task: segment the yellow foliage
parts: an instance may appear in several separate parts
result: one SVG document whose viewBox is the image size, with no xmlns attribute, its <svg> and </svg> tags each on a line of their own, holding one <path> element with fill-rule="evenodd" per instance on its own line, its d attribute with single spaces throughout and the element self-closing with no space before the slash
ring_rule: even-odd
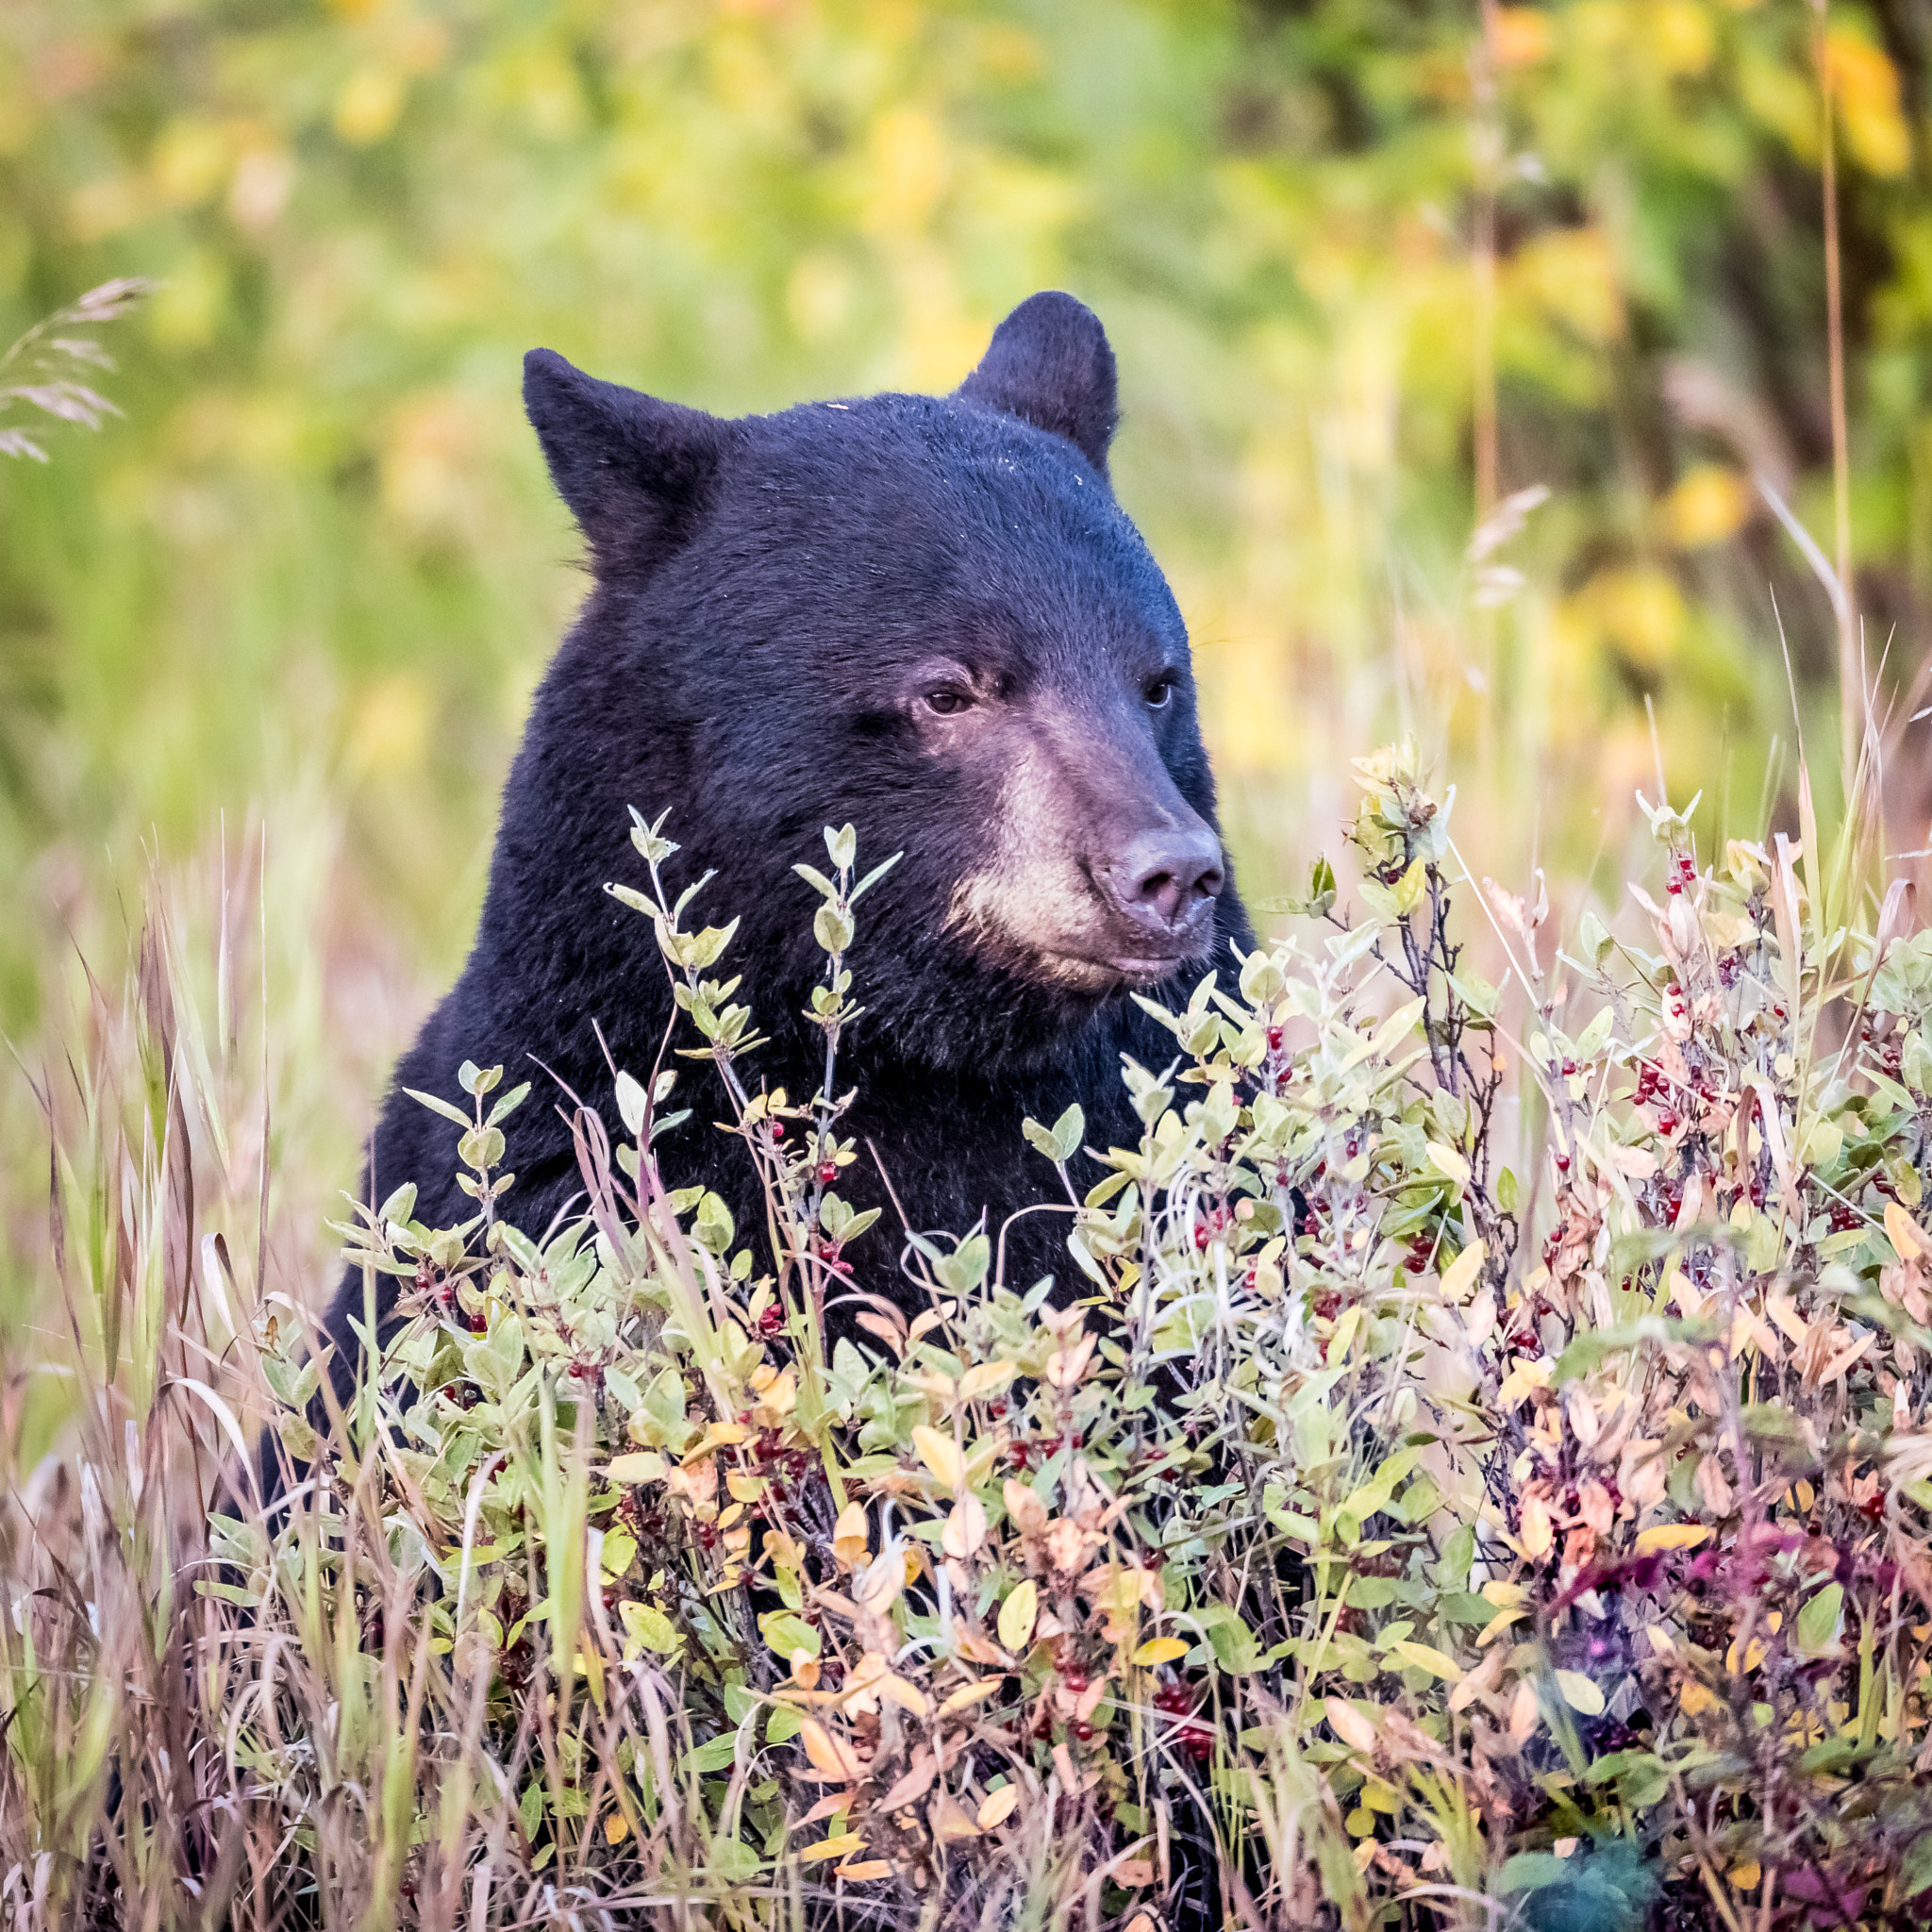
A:
<svg viewBox="0 0 1932 1932">
<path fill-rule="evenodd" d="M 1752 486 L 1741 473 L 1725 465 L 1700 462 L 1686 472 L 1659 506 L 1663 531 L 1674 547 L 1690 549 L 1721 542 L 1735 535 L 1749 519 L 1754 507 Z"/>
<path fill-rule="evenodd" d="M 1547 58 L 1553 48 L 1554 37 L 1551 15 L 1541 8 L 1526 7 L 1499 7 L 1493 14 L 1492 47 L 1498 67 L 1516 68 L 1531 65 Z"/>
<path fill-rule="evenodd" d="M 1833 24 L 1827 37 L 1827 67 L 1844 144 L 1857 163 L 1869 173 L 1890 179 L 1904 174 L 1911 158 L 1911 139 L 1902 108 L 1899 75 L 1888 54 L 1866 39 L 1860 30 L 1845 23 Z"/>
<path fill-rule="evenodd" d="M 352 145 L 367 145 L 380 141 L 392 130 L 401 113 L 406 94 L 405 77 L 393 68 L 371 64 L 359 67 L 352 74 L 337 99 L 332 119 L 336 133 L 343 142 Z"/>
<path fill-rule="evenodd" d="M 1715 25 L 1707 8 L 1696 0 L 1657 0 L 1644 11 L 1641 29 L 1641 42 L 1662 75 L 1677 77 L 1694 76 L 1706 73 L 1715 56 L 1717 43 Z"/>
<path fill-rule="evenodd" d="M 1640 670 L 1656 671 L 1676 655 L 1688 617 L 1681 591 L 1668 573 L 1653 565 L 1616 566 L 1600 572 L 1558 608 L 1557 627 L 1568 648 L 1581 650 L 1612 649 Z"/>
<path fill-rule="evenodd" d="M 1624 308 L 1618 267 L 1607 237 L 1597 227 L 1557 228 L 1530 240 L 1518 251 L 1510 266 L 1510 284 L 1530 304 L 1567 325 L 1588 342 L 1602 344 L 1620 337 L 1624 327 Z"/>
</svg>

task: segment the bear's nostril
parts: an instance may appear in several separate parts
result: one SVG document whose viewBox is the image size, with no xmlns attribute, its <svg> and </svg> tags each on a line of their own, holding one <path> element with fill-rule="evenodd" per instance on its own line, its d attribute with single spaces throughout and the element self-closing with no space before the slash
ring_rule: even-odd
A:
<svg viewBox="0 0 1932 1932">
<path fill-rule="evenodd" d="M 1125 910 L 1172 929 L 1191 923 L 1202 907 L 1221 891 L 1224 876 L 1219 841 L 1204 826 L 1142 833 L 1131 841 L 1116 872 Z"/>
</svg>

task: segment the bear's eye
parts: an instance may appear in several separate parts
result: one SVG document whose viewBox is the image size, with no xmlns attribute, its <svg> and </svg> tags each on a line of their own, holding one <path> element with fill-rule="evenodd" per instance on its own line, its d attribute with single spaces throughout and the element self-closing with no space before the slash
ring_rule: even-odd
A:
<svg viewBox="0 0 1932 1932">
<path fill-rule="evenodd" d="M 1175 680 L 1171 676 L 1163 675 L 1150 681 L 1143 691 L 1144 701 L 1149 708 L 1158 709 L 1163 708 L 1171 701 L 1175 686 Z"/>
<path fill-rule="evenodd" d="M 954 687 L 947 686 L 934 689 L 925 694 L 924 701 L 929 709 L 936 714 L 943 716 L 957 715 L 971 708 L 973 700 L 968 693 Z"/>
</svg>

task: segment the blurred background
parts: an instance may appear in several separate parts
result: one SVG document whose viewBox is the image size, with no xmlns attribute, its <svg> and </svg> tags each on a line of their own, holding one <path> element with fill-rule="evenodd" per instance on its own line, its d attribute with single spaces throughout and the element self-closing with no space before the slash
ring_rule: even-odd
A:
<svg viewBox="0 0 1932 1932">
<path fill-rule="evenodd" d="M 1125 413 L 1115 474 L 1189 616 L 1236 858 L 1256 898 L 1287 890 L 1353 807 L 1346 758 L 1407 725 L 1437 754 L 1471 863 L 1521 885 L 1539 862 L 1568 907 L 1594 881 L 1607 903 L 1633 841 L 1631 789 L 1704 790 L 1703 835 L 1755 833 L 1789 790 L 1794 724 L 1836 758 L 1840 642 L 1827 595 L 1752 480 L 1758 474 L 1837 557 L 1823 161 L 1829 95 L 1841 258 L 1849 552 L 1869 658 L 1906 715 L 1932 591 L 1932 216 L 1925 136 L 1932 8 L 1925 0 L 1567 0 L 1528 8 L 1373 0 L 13 0 L 0 13 L 0 341 L 111 275 L 158 277 L 152 300 L 102 331 L 119 420 L 35 431 L 51 460 L 0 460 L 0 1019 L 19 1056 L 0 1097 L 1 1314 L 26 1307 L 46 1249 L 43 1094 L 72 1079 L 62 1042 L 108 1024 L 151 863 L 187 877 L 181 946 L 234 953 L 206 1017 L 225 1052 L 266 1057 L 291 1272 L 311 1265 L 391 1057 L 462 958 L 481 894 L 498 789 L 535 680 L 581 592 L 575 544 L 518 409 L 519 356 L 543 342 L 602 375 L 734 414 L 834 393 L 956 385 L 1009 306 L 1041 286 L 1068 287 L 1099 310 L 1119 352 Z M 1893 758 L 1894 845 L 1923 847 L 1932 775 L 1908 726 Z M 268 1005 L 243 1026 L 235 975 Z"/>
</svg>

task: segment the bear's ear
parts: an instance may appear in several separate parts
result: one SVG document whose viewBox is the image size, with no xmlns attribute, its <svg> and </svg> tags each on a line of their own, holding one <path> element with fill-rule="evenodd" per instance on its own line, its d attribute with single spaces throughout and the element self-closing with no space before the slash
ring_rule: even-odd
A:
<svg viewBox="0 0 1932 1932">
<path fill-rule="evenodd" d="M 730 427 L 720 419 L 589 376 L 553 351 L 534 348 L 524 358 L 524 400 L 555 484 L 590 541 L 598 570 L 646 569 L 680 542 L 713 494 Z"/>
<path fill-rule="evenodd" d="M 1061 291 L 1041 291 L 1024 302 L 999 325 L 983 358 L 957 393 L 967 400 L 1009 413 L 1075 444 L 1104 479 L 1107 475 L 1108 447 L 1118 420 L 1116 361 L 1098 317 L 1074 297 Z"/>
</svg>

